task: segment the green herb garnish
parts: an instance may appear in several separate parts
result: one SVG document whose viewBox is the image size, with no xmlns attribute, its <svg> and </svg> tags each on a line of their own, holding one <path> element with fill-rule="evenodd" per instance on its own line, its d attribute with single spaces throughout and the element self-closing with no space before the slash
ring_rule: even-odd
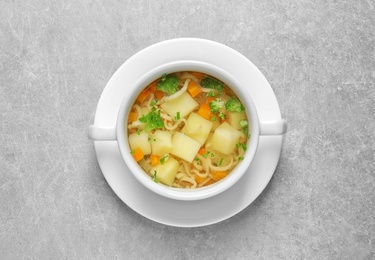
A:
<svg viewBox="0 0 375 260">
<path fill-rule="evenodd" d="M 215 91 L 211 91 L 213 90 L 209 91 L 206 95 L 206 97 L 215 97 L 216 95 Z"/>
<path fill-rule="evenodd" d="M 222 165 L 224 158 L 221 158 L 219 163 L 218 166 L 222 166 Z"/>
<path fill-rule="evenodd" d="M 221 111 L 219 114 L 219 117 L 223 120 L 225 120 L 225 116 Z"/>
<path fill-rule="evenodd" d="M 153 173 L 152 180 L 156 183 L 160 182 L 159 181 L 157 177 L 157 173 L 155 169 L 154 171 L 154 175 Z"/>
<path fill-rule="evenodd" d="M 205 88 L 214 89 L 220 91 L 222 91 L 224 88 L 224 84 L 221 82 L 217 80 L 210 77 L 207 77 L 203 79 L 200 84 L 201 84 L 201 86 Z"/>
<path fill-rule="evenodd" d="M 160 158 L 160 164 L 163 165 L 164 164 L 166 159 L 167 159 L 169 155 L 166 155 Z"/>
<path fill-rule="evenodd" d="M 177 92 L 178 90 L 179 80 L 177 76 L 173 75 L 171 75 L 163 74 L 157 85 L 157 90 L 159 90 L 170 95 L 171 95 Z"/>
<path fill-rule="evenodd" d="M 160 115 L 160 109 L 157 114 L 155 110 L 150 110 L 152 111 L 147 114 L 142 116 L 139 120 L 141 122 L 146 124 L 144 129 L 147 133 L 148 132 L 154 129 L 159 129 L 164 128 L 164 123 Z"/>
<path fill-rule="evenodd" d="M 232 97 L 226 102 L 225 106 L 227 111 L 234 112 L 241 112 L 245 110 L 244 106 L 241 103 L 237 98 Z"/>
<path fill-rule="evenodd" d="M 180 112 L 177 112 L 176 116 L 174 118 L 175 122 L 176 121 L 180 120 L 181 116 L 180 118 Z"/>
</svg>

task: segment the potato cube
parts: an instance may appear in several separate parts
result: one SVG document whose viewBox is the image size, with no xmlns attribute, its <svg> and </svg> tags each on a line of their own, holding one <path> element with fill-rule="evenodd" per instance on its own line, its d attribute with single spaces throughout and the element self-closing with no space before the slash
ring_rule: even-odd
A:
<svg viewBox="0 0 375 260">
<path fill-rule="evenodd" d="M 206 119 L 195 113 L 191 113 L 186 123 L 184 128 L 182 130 L 183 133 L 197 141 L 202 145 L 204 144 L 210 132 L 213 125 L 214 124 L 210 121 Z"/>
<path fill-rule="evenodd" d="M 179 164 L 177 160 L 170 156 L 164 164 L 160 164 L 156 166 L 151 169 L 151 174 L 154 174 L 156 170 L 156 176 L 159 181 L 164 184 L 170 186 L 172 185 L 177 174 L 178 168 L 179 168 Z"/>
<path fill-rule="evenodd" d="M 129 135 L 129 143 L 131 150 L 135 150 L 136 148 L 140 148 L 145 155 L 150 154 L 151 152 L 151 147 L 150 143 L 148 139 L 148 133 L 144 132 L 140 132 L 142 133 L 133 133 Z"/>
<path fill-rule="evenodd" d="M 183 118 L 185 117 L 200 105 L 186 92 L 180 96 L 174 99 L 167 101 L 160 106 L 172 117 L 176 117 L 178 111 L 180 113 L 180 117 Z"/>
<path fill-rule="evenodd" d="M 241 133 L 226 122 L 224 122 L 218 127 L 216 129 L 212 137 L 212 148 L 224 154 L 228 154 L 232 153 L 235 149 L 240 137 Z"/>
<path fill-rule="evenodd" d="M 172 148 L 172 136 L 170 132 L 168 131 L 156 130 L 152 136 L 151 141 L 151 143 L 152 153 L 159 156 L 162 156 L 166 154 L 171 153 L 170 152 Z"/>
<path fill-rule="evenodd" d="M 178 157 L 187 161 L 187 162 L 191 162 L 193 161 L 201 146 L 201 144 L 190 137 L 182 133 L 178 132 L 176 132 L 173 137 L 172 140 L 172 147 L 171 154 L 172 154 Z"/>
<path fill-rule="evenodd" d="M 246 116 L 245 112 L 228 112 L 227 114 L 227 118 L 230 125 L 236 129 L 239 130 L 243 128 L 240 125 L 240 121 L 242 120 L 246 120 Z"/>
</svg>

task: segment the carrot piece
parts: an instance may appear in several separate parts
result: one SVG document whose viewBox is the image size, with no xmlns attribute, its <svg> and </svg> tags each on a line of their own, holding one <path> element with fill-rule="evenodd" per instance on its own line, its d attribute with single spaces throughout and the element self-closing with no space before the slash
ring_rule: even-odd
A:
<svg viewBox="0 0 375 260">
<path fill-rule="evenodd" d="M 137 99 L 139 103 L 143 103 L 150 95 L 152 93 L 156 91 L 157 83 L 156 81 L 155 81 L 150 84 L 149 84 L 147 88 L 142 91 L 139 95 Z"/>
<path fill-rule="evenodd" d="M 202 103 L 197 113 L 199 115 L 208 120 L 210 120 L 212 115 L 211 110 L 209 106 L 210 105 L 206 103 Z"/>
<path fill-rule="evenodd" d="M 210 180 L 206 182 L 203 186 L 207 186 L 213 183 L 214 182 L 211 178 Z"/>
<path fill-rule="evenodd" d="M 226 176 L 227 176 L 228 172 L 226 171 L 214 171 L 212 174 L 212 179 L 216 181 L 218 181 L 222 179 Z"/>
<path fill-rule="evenodd" d="M 200 87 L 194 82 L 196 81 L 191 80 L 190 81 L 187 88 L 188 91 L 193 98 L 198 95 L 201 91 Z"/>
<path fill-rule="evenodd" d="M 203 147 L 201 147 L 198 152 L 199 154 L 203 156 L 205 153 L 206 155 L 207 150 Z"/>
<path fill-rule="evenodd" d="M 143 159 L 144 158 L 144 154 L 142 150 L 140 148 L 136 148 L 136 149 L 132 151 L 132 155 L 133 157 L 137 162 Z"/>
<path fill-rule="evenodd" d="M 156 99 L 159 100 L 163 98 L 164 96 L 164 92 L 157 90 L 155 90 L 154 94 Z"/>
<path fill-rule="evenodd" d="M 209 104 L 217 98 L 215 97 L 209 97 L 206 99 L 206 103 Z"/>
<path fill-rule="evenodd" d="M 129 114 L 128 122 L 131 123 L 137 120 L 138 117 L 138 113 L 135 111 L 131 111 Z"/>
<path fill-rule="evenodd" d="M 152 155 L 154 154 L 150 155 L 151 166 L 155 166 L 159 164 L 160 160 L 160 157 L 156 155 Z"/>
<path fill-rule="evenodd" d="M 137 99 L 137 100 L 139 103 L 143 103 L 151 93 L 151 90 L 147 88 L 148 89 L 143 90 L 139 95 Z"/>
<path fill-rule="evenodd" d="M 198 175 L 195 175 L 195 180 L 198 184 L 204 181 L 205 180 L 207 179 L 205 178 L 203 178 Z"/>
</svg>

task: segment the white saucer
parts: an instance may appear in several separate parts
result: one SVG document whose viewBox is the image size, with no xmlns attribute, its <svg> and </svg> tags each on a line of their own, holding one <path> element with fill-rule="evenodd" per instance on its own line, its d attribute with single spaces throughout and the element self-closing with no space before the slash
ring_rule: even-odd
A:
<svg viewBox="0 0 375 260">
<path fill-rule="evenodd" d="M 254 201 L 264 189 L 270 180 L 275 170 L 280 156 L 282 143 L 282 136 L 261 136 L 257 153 L 247 173 L 239 182 L 223 193 L 214 197 L 197 201 L 179 201 L 165 198 L 150 191 L 139 183 L 131 173 L 122 159 L 116 142 L 110 141 L 95 142 L 95 150 L 100 167 L 107 182 L 120 199 L 136 212 L 153 221 L 173 226 L 186 227 L 194 227 L 212 224 L 225 220 L 240 212 Z M 279 107 L 274 92 L 261 72 L 245 57 L 227 46 L 211 41 L 199 39 L 186 38 L 166 41 L 151 46 L 139 52 L 126 61 L 116 72 L 109 81 L 102 94 L 98 104 L 94 124 L 104 126 L 114 126 L 116 122 L 116 116 L 122 100 L 123 96 L 127 94 L 127 86 L 134 83 L 142 74 L 162 63 L 189 59 L 212 63 L 225 69 L 237 78 L 239 82 L 247 85 L 257 108 L 260 120 L 265 121 L 281 118 Z"/>
</svg>

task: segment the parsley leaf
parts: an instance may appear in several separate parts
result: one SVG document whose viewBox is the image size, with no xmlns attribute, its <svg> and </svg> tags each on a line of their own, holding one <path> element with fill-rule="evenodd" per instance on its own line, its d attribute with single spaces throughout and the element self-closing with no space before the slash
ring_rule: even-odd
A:
<svg viewBox="0 0 375 260">
<path fill-rule="evenodd" d="M 157 173 L 155 169 L 154 171 L 154 175 L 153 173 L 152 180 L 156 183 L 160 182 L 159 181 L 157 177 Z"/>
<path fill-rule="evenodd" d="M 171 95 L 177 92 L 178 90 L 179 80 L 177 76 L 171 75 L 163 74 L 157 85 L 157 90 L 159 90 L 168 94 L 169 95 Z"/>
<path fill-rule="evenodd" d="M 139 117 L 139 121 L 146 124 L 145 129 L 143 129 L 147 132 L 151 131 L 151 130 L 164 128 L 164 123 L 160 115 L 160 109 L 157 114 L 155 110 L 153 110 L 148 113 L 149 114 L 143 115 L 140 119 Z"/>
</svg>

